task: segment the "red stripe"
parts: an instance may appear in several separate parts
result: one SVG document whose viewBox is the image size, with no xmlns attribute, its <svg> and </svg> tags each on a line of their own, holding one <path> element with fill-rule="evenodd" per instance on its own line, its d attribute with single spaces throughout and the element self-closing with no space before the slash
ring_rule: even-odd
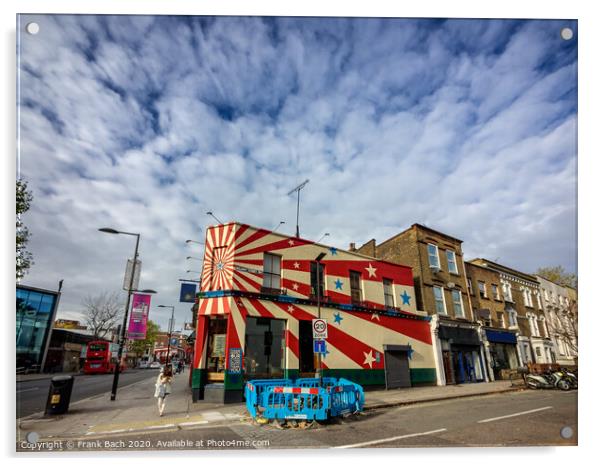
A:
<svg viewBox="0 0 602 466">
<path fill-rule="evenodd" d="M 262 238 L 269 234 L 270 234 L 270 232 L 266 230 L 258 230 L 240 243 L 236 245 L 236 248 L 237 252 L 242 248 L 247 245 L 253 242 L 257 241 Z"/>
<path fill-rule="evenodd" d="M 292 292 L 300 294 L 303 296 L 309 296 L 311 291 L 311 286 L 307 284 L 293 280 L 282 278 L 282 286 Z M 293 286 L 295 284 L 299 285 L 298 286 L 296 291 Z"/>
<path fill-rule="evenodd" d="M 238 263 L 250 264 L 255 265 L 259 265 L 263 266 L 263 259 L 240 259 L 236 258 L 235 260 L 235 264 Z"/>
<path fill-rule="evenodd" d="M 274 316 L 259 300 L 253 299 L 254 300 L 249 300 L 250 304 L 258 311 L 261 317 L 275 318 L 274 317 Z"/>
<path fill-rule="evenodd" d="M 237 253 L 238 256 L 245 256 L 258 253 L 277 250 L 288 249 L 305 245 L 312 243 L 305 240 L 301 240 L 296 238 L 294 239 L 284 239 L 270 243 L 247 250 Z M 292 245 L 288 242 L 293 241 Z"/>
<path fill-rule="evenodd" d="M 286 346 L 298 359 L 299 357 L 299 340 L 295 336 L 290 330 L 286 330 L 285 333 L 285 338 Z"/>
<path fill-rule="evenodd" d="M 247 225 L 238 225 L 238 228 L 235 233 L 234 238 L 234 242 L 236 242 L 240 236 L 250 227 Z"/>
<path fill-rule="evenodd" d="M 248 283 L 253 288 L 258 291 L 261 290 L 261 285 L 260 285 L 243 275 L 243 272 L 240 272 L 236 270 L 233 272 L 241 279 Z M 248 288 L 244 288 L 245 291 L 252 291 L 254 290 Z"/>
<path fill-rule="evenodd" d="M 366 313 L 351 312 L 352 315 L 367 321 L 371 321 L 372 323 L 396 332 L 427 344 L 431 346 L 432 342 L 430 328 L 430 323 L 424 320 L 410 319 L 391 317 L 379 314 L 380 321 L 370 319 L 372 314 Z"/>
<path fill-rule="evenodd" d="M 366 343 L 351 336 L 341 330 L 334 325 L 328 325 L 328 335 L 327 344 L 330 343 L 363 368 L 371 368 L 366 364 L 364 364 L 365 357 L 364 352 L 373 351 L 372 356 L 375 357 L 374 351 L 382 352 L 366 344 Z M 374 361 L 372 364 L 372 369 L 384 369 L 384 358 L 382 355 L 379 362 Z"/>
<path fill-rule="evenodd" d="M 294 260 L 282 259 L 282 269 L 303 272 L 310 272 L 310 267 L 311 261 L 303 260 Z M 294 266 L 295 262 L 299 264 L 299 268 L 295 268 Z"/>
<path fill-rule="evenodd" d="M 210 314 L 213 315 L 217 315 L 218 313 L 218 299 L 220 298 L 213 298 L 211 304 L 211 309 Z"/>
</svg>

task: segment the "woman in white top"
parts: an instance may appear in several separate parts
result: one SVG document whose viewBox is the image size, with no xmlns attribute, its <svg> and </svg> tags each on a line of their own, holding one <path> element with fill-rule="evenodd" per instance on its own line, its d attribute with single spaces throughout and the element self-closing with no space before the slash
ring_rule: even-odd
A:
<svg viewBox="0 0 602 466">
<path fill-rule="evenodd" d="M 158 399 L 158 403 L 159 415 L 162 416 L 165 408 L 166 399 L 167 395 L 171 393 L 171 383 L 173 376 L 173 371 L 171 365 L 167 364 L 164 368 L 160 373 L 157 379 L 155 386 L 155 392 L 154 396 Z"/>
</svg>

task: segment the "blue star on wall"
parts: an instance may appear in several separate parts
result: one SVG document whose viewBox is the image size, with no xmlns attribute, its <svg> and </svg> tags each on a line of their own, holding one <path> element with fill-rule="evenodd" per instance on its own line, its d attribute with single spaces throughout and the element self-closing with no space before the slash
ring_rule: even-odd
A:
<svg viewBox="0 0 602 466">
<path fill-rule="evenodd" d="M 408 341 L 408 346 L 410 346 L 410 349 L 408 351 L 408 357 L 411 361 L 412 358 L 412 354 L 413 356 L 414 351 L 409 344 L 409 343 Z"/>
<path fill-rule="evenodd" d="M 335 247 L 331 247 L 330 249 L 331 255 L 337 255 L 337 249 Z"/>
<path fill-rule="evenodd" d="M 342 290 L 343 284 L 343 283 L 340 279 L 336 278 L 338 279 L 334 282 L 335 286 L 335 289 Z"/>
<path fill-rule="evenodd" d="M 334 319 L 335 323 L 340 324 L 343 319 L 340 313 L 336 313 L 335 315 L 334 313 Z"/>
<path fill-rule="evenodd" d="M 403 305 L 409 305 L 410 303 L 411 296 L 406 293 L 408 292 L 404 290 L 404 293 L 400 295 L 401 299 L 402 297 Z"/>
</svg>

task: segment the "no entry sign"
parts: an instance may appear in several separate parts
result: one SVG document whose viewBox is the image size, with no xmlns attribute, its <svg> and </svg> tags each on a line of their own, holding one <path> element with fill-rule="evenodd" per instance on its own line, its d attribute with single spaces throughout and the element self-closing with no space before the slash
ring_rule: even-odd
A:
<svg viewBox="0 0 602 466">
<path fill-rule="evenodd" d="M 313 319 L 312 321 L 313 337 L 315 339 L 326 339 L 327 337 L 327 322 L 323 319 Z"/>
</svg>

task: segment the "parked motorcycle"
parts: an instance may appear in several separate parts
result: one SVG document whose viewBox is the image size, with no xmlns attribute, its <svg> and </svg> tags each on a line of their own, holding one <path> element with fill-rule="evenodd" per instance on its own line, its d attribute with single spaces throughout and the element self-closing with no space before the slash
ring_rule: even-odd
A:
<svg viewBox="0 0 602 466">
<path fill-rule="evenodd" d="M 565 368 L 561 368 L 560 371 L 565 379 L 569 382 L 571 388 L 576 389 L 578 388 L 578 382 L 577 377 L 575 373 L 570 371 Z"/>
<path fill-rule="evenodd" d="M 557 388 L 566 391 L 571 389 L 571 384 L 561 372 L 557 371 L 557 372 L 538 375 L 539 374 L 528 374 L 525 379 L 527 387 L 534 389 L 550 389 Z"/>
</svg>

